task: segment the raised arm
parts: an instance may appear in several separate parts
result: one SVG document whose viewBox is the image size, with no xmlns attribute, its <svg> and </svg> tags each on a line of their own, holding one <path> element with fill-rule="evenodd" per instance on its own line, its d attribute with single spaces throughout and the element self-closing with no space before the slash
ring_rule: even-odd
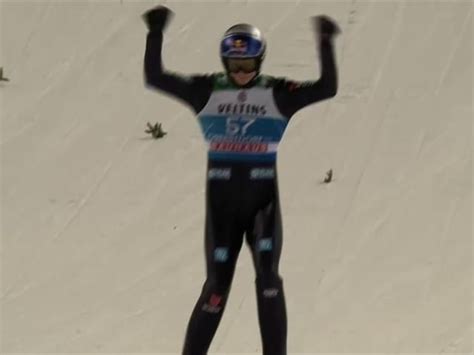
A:
<svg viewBox="0 0 474 355">
<path fill-rule="evenodd" d="M 277 104 L 284 115 L 288 117 L 292 116 L 299 110 L 309 105 L 335 96 L 338 88 L 338 78 L 337 69 L 333 45 L 333 39 L 340 31 L 336 24 L 329 18 L 325 16 L 319 16 L 312 19 L 314 28 L 316 35 L 320 58 L 321 68 L 321 77 L 316 81 L 307 81 L 299 82 L 286 80 L 282 80 L 275 90 L 275 97 Z"/>
<path fill-rule="evenodd" d="M 191 76 L 186 76 L 167 71 L 163 68 L 162 57 L 163 33 L 165 28 L 173 14 L 169 9 L 163 6 L 158 6 L 146 12 L 143 16 L 143 18 L 148 27 L 149 31 L 147 35 L 146 46 L 144 61 L 144 79 L 147 86 L 157 89 L 184 101 L 186 103 L 192 106 L 195 112 L 199 112 L 205 105 L 210 95 L 212 88 L 212 77 L 207 75 Z"/>
</svg>

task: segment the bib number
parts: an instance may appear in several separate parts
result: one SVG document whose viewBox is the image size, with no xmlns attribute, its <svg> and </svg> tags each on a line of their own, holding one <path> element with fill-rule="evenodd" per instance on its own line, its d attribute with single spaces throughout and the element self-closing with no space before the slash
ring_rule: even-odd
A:
<svg viewBox="0 0 474 355">
<path fill-rule="evenodd" d="M 236 135 L 246 135 L 247 132 L 249 127 L 256 121 L 256 118 L 234 117 L 228 117 L 226 121 L 226 134 L 229 135 L 235 136 Z"/>
</svg>

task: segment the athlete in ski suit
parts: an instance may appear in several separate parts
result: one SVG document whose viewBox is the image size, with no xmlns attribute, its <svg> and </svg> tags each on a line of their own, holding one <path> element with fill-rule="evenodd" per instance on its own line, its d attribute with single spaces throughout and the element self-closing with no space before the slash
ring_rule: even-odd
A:
<svg viewBox="0 0 474 355">
<path fill-rule="evenodd" d="M 264 58 L 266 44 L 259 30 L 251 25 L 241 24 L 231 27 L 225 34 L 221 44 L 221 56 L 226 72 L 205 75 L 183 76 L 163 70 L 161 53 L 163 40 L 163 31 L 170 17 L 171 11 L 165 7 L 159 6 L 144 14 L 144 19 L 149 29 L 144 62 L 145 81 L 147 86 L 158 89 L 179 99 L 190 106 L 196 112 L 205 139 L 209 147 L 206 192 L 205 247 L 207 266 L 207 277 L 187 328 L 183 355 L 203 355 L 207 353 L 222 316 L 231 286 L 236 263 L 245 235 L 246 241 L 252 253 L 256 274 L 256 286 L 259 322 L 264 355 L 286 355 L 287 323 L 286 308 L 282 280 L 278 271 L 282 242 L 282 228 L 276 166 L 277 146 L 291 117 L 299 110 L 311 104 L 335 96 L 337 91 L 337 73 L 333 50 L 332 38 L 339 32 L 337 26 L 328 17 L 322 16 L 313 19 L 318 36 L 322 75 L 319 80 L 300 82 L 260 74 L 260 66 Z"/>
</svg>

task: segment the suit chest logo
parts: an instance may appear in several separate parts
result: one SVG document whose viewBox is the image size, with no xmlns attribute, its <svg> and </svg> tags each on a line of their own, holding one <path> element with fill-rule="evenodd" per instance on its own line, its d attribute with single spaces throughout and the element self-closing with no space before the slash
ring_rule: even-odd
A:
<svg viewBox="0 0 474 355">
<path fill-rule="evenodd" d="M 263 116 L 267 114 L 268 110 L 266 104 L 253 104 L 248 102 L 248 95 L 247 91 L 243 90 L 238 93 L 236 98 L 236 102 L 225 102 L 218 104 L 217 108 L 218 114 L 231 115 L 238 115 L 259 116 Z"/>
</svg>

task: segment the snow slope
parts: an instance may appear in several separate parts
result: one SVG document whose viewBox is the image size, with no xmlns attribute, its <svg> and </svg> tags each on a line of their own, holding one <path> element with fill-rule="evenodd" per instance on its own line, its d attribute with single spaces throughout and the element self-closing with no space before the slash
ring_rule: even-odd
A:
<svg viewBox="0 0 474 355">
<path fill-rule="evenodd" d="M 218 42 L 223 31 L 236 22 L 250 22 L 260 27 L 268 38 L 269 50 L 264 71 L 300 80 L 317 78 L 319 70 L 309 15 L 326 14 L 336 19 L 344 32 L 336 42 L 341 88 L 335 99 L 306 108 L 293 118 L 280 149 L 279 169 L 284 225 L 284 247 L 280 269 L 285 281 L 289 322 L 289 353 L 435 353 L 472 353 L 472 66 L 472 1 L 289 1 L 282 2 L 252 1 L 166 1 L 177 14 L 167 31 L 164 54 L 166 68 L 185 73 L 219 71 Z M 139 15 L 158 2 L 150 1 L 1 1 L 1 63 L 10 82 L 1 84 L 1 290 L 1 353 L 179 353 L 187 322 L 204 280 L 203 229 L 205 147 L 196 121 L 188 108 L 143 86 L 142 69 L 146 30 Z M 251 259 L 246 249 L 242 251 L 227 309 L 211 350 L 215 354 L 261 353 Z M 143 132 L 147 121 L 162 122 L 168 134 L 163 140 L 151 140 Z M 320 182 L 332 167 L 336 180 L 328 186 Z"/>
</svg>

